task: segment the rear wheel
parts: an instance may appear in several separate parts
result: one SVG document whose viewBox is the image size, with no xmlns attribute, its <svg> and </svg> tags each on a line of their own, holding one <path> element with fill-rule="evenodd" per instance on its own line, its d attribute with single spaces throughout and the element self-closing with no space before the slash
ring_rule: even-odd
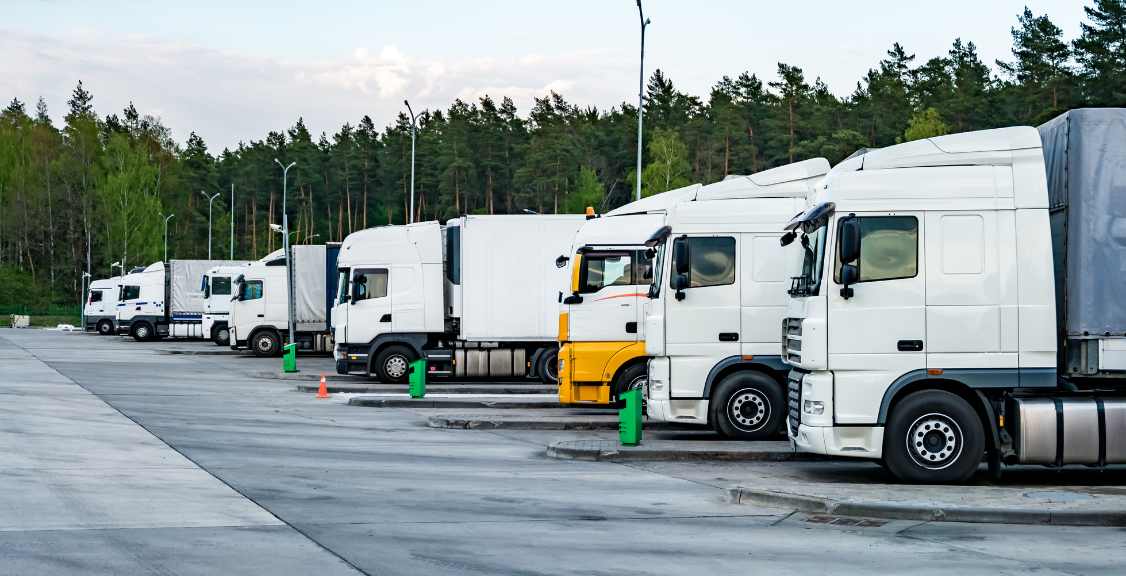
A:
<svg viewBox="0 0 1126 576">
<path fill-rule="evenodd" d="M 383 383 L 405 383 L 408 379 L 409 365 L 418 359 L 413 350 L 405 346 L 393 345 L 385 348 L 377 355 L 374 366 L 377 377 Z"/>
<path fill-rule="evenodd" d="M 219 324 L 212 327 L 211 334 L 212 332 L 211 339 L 216 345 L 223 346 L 229 345 L 229 338 L 230 332 L 228 326 L 225 324 Z"/>
<path fill-rule="evenodd" d="M 271 330 L 262 330 L 254 335 L 251 339 L 251 347 L 257 357 L 269 357 L 278 355 L 280 351 L 281 345 L 279 336 Z"/>
<path fill-rule="evenodd" d="M 155 333 L 151 325 L 146 322 L 141 322 L 133 327 L 132 334 L 136 341 L 149 341 L 155 339 Z"/>
<path fill-rule="evenodd" d="M 541 355 L 537 363 L 537 374 L 542 382 L 548 384 L 558 384 L 559 379 L 558 374 L 558 347 L 546 349 Z"/>
<path fill-rule="evenodd" d="M 732 374 L 724 378 L 712 392 L 709 404 L 709 419 L 717 433 L 730 438 L 740 440 L 758 440 L 772 437 L 779 431 L 785 410 L 781 386 L 773 379 L 758 372 L 745 371 Z"/>
<path fill-rule="evenodd" d="M 883 456 L 889 470 L 898 478 L 907 482 L 935 484 L 964 482 L 977 470 L 985 450 L 983 425 L 975 410 L 962 398 L 949 392 L 938 390 L 925 390 L 910 394 L 896 405 L 889 416 L 885 430 Z"/>
<path fill-rule="evenodd" d="M 112 334 L 114 330 L 113 323 L 108 320 L 102 320 L 97 323 L 96 329 L 97 333 L 104 336 Z"/>
</svg>

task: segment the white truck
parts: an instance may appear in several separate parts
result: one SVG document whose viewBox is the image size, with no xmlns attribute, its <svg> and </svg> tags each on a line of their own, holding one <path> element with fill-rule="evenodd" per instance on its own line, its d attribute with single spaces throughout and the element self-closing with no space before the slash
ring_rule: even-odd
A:
<svg viewBox="0 0 1126 576">
<path fill-rule="evenodd" d="M 315 352 L 328 352 L 332 350 L 332 339 L 329 313 L 335 293 L 335 259 L 341 243 L 329 243 L 325 245 L 290 245 L 291 278 L 287 282 L 285 253 L 281 249 L 258 261 L 247 265 L 234 280 L 237 287 L 234 298 L 230 303 L 229 326 L 229 344 L 231 349 L 250 348 L 259 358 L 280 355 L 283 346 L 289 343 L 289 327 L 290 311 L 286 304 L 291 304 L 294 323 L 294 338 L 299 350 Z"/>
<path fill-rule="evenodd" d="M 339 298 L 333 311 L 337 373 L 374 375 L 382 382 L 406 382 L 410 362 L 426 357 L 428 377 L 506 378 L 532 376 L 553 384 L 557 379 L 558 331 L 560 288 L 567 284 L 567 271 L 555 265 L 556 256 L 566 253 L 577 230 L 587 219 L 582 215 L 538 215 L 482 216 L 470 215 L 448 221 L 444 227 L 437 222 L 370 228 L 347 236 L 339 256 Z"/>
<path fill-rule="evenodd" d="M 229 313 L 233 291 L 233 281 L 251 264 L 247 262 L 235 266 L 226 265 L 211 268 L 204 274 L 202 290 L 205 301 L 202 318 L 202 338 L 210 340 L 220 346 L 229 346 Z"/>
<path fill-rule="evenodd" d="M 818 158 L 708 185 L 669 207 L 663 225 L 646 243 L 656 249 L 655 279 L 649 290 L 645 334 L 645 351 L 649 355 L 646 412 L 654 420 L 711 426 L 719 435 L 744 440 L 767 438 L 783 432 L 787 367 L 780 355 L 778 326 L 787 314 L 787 282 L 784 252 L 778 240 L 786 223 L 805 207 L 805 199 L 830 167 L 826 159 Z"/>
<path fill-rule="evenodd" d="M 155 263 L 138 272 L 134 271 L 121 278 L 115 322 L 117 335 L 131 335 L 136 341 L 146 341 L 165 337 L 182 338 L 203 338 L 202 319 L 206 304 L 203 288 L 203 279 L 206 271 L 216 266 L 238 266 L 240 262 L 212 260 L 171 260 L 167 266 L 162 262 Z"/>
<path fill-rule="evenodd" d="M 1002 463 L 1103 466 L 1126 461 L 1126 291 L 1120 277 L 1126 266 L 1126 109 L 1073 110 L 1036 129 L 1021 127 L 948 135 L 875 150 L 837 164 L 809 198 L 807 209 L 787 226 L 786 242 L 801 237 L 803 257 L 795 261 L 788 316 L 781 325 L 786 359 L 794 368 L 789 377 L 789 437 L 799 451 L 878 460 L 901 480 L 924 483 L 957 483 L 969 478 L 985 458 L 994 477 L 1000 477 Z"/>
<path fill-rule="evenodd" d="M 95 331 L 102 336 L 114 334 L 117 308 L 117 299 L 120 291 L 121 277 L 108 278 L 91 282 L 88 291 L 88 296 L 83 313 L 86 331 Z"/>
<path fill-rule="evenodd" d="M 559 396 L 562 403 L 610 404 L 625 391 L 643 387 L 646 376 L 646 363 L 643 306 L 652 277 L 650 264 L 644 243 L 663 223 L 666 209 L 686 194 L 694 194 L 701 185 L 695 185 L 647 197 L 612 210 L 602 217 L 592 217 L 577 231 L 570 251 L 556 260 L 558 266 L 570 266 L 571 285 L 567 296 L 562 299 L 559 324 Z"/>
</svg>

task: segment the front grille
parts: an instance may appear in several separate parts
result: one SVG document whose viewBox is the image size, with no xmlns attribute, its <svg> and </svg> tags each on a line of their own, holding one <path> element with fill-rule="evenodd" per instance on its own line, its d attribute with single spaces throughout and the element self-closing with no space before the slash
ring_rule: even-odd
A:
<svg viewBox="0 0 1126 576">
<path fill-rule="evenodd" d="M 798 318 L 788 318 L 785 323 L 787 334 L 794 336 L 802 336 L 802 319 Z"/>
<path fill-rule="evenodd" d="M 788 375 L 788 404 L 790 437 L 796 437 L 800 421 L 801 391 L 801 381 L 803 374 L 796 371 L 791 371 Z"/>
</svg>

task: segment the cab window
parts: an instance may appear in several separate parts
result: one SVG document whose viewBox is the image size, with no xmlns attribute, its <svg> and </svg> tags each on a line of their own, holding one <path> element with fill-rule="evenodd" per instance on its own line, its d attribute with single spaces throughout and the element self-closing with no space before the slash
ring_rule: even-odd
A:
<svg viewBox="0 0 1126 576">
<path fill-rule="evenodd" d="M 211 277 L 211 293 L 215 295 L 231 295 L 231 277 Z"/>
<path fill-rule="evenodd" d="M 346 268 L 342 268 L 338 270 L 337 302 L 338 303 L 344 303 L 346 298 L 349 293 L 349 284 L 348 280 L 350 273 L 350 269 Z"/>
<path fill-rule="evenodd" d="M 918 220 L 912 216 L 881 216 L 879 217 L 856 217 L 860 224 L 861 238 L 860 256 L 856 263 L 859 269 L 859 282 L 865 282 L 909 278 L 917 276 L 918 260 Z M 837 257 L 834 264 L 834 281 L 839 284 L 842 264 L 840 260 L 840 235 L 838 232 L 837 249 Z"/>
<path fill-rule="evenodd" d="M 353 301 L 358 302 L 363 300 L 386 297 L 388 292 L 388 283 L 389 271 L 386 269 L 362 269 L 356 271 L 354 275 L 353 285 Z"/>
<path fill-rule="evenodd" d="M 245 281 L 240 284 L 239 296 L 239 300 L 250 300 L 261 299 L 263 296 L 263 285 L 262 281 Z"/>
<path fill-rule="evenodd" d="M 633 278 L 633 253 L 629 251 L 588 251 L 582 254 L 580 277 L 580 293 L 591 293 L 596 292 L 607 286 L 629 285 L 634 283 Z"/>
<path fill-rule="evenodd" d="M 735 276 L 735 239 L 730 237 L 693 237 L 685 239 L 689 242 L 688 287 L 694 288 L 734 284 Z M 674 256 L 673 271 L 677 269 L 678 265 Z"/>
<path fill-rule="evenodd" d="M 136 285 L 123 285 L 121 289 L 119 301 L 135 300 L 140 298 L 140 286 Z"/>
<path fill-rule="evenodd" d="M 101 302 L 103 298 L 101 291 L 90 291 L 90 297 L 89 302 L 92 303 Z"/>
<path fill-rule="evenodd" d="M 640 285 L 649 285 L 653 283 L 653 269 L 654 262 L 650 261 L 645 258 L 645 250 L 637 250 L 633 255 L 635 284 Z"/>
</svg>

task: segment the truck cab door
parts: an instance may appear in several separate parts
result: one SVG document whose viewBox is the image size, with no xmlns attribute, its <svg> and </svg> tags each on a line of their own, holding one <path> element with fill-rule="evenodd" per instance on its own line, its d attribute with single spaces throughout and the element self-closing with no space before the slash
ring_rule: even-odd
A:
<svg viewBox="0 0 1126 576">
<path fill-rule="evenodd" d="M 250 330 L 257 326 L 265 323 L 266 300 L 264 299 L 263 280 L 245 280 L 239 284 L 238 301 L 231 304 L 230 308 L 231 314 L 229 321 L 231 326 L 236 328 L 236 334 L 239 339 L 246 340 L 250 334 Z"/>
<path fill-rule="evenodd" d="M 330 315 L 330 326 L 334 333 L 334 342 L 345 343 L 349 341 L 347 337 L 348 315 L 350 292 L 350 268 L 342 268 L 337 270 L 337 286 L 336 295 Z"/>
<path fill-rule="evenodd" d="M 827 299 L 827 315 L 828 367 L 834 374 L 834 419 L 837 424 L 873 424 L 877 422 L 879 408 L 885 391 L 899 376 L 926 367 L 926 289 L 924 255 L 922 250 L 923 212 L 903 212 L 890 215 L 868 216 L 845 215 L 838 218 L 835 224 L 830 257 L 823 272 L 828 276 L 821 284 Z M 859 257 L 851 262 L 842 262 L 842 229 L 849 220 L 859 227 Z M 841 283 L 848 278 L 842 269 L 846 263 L 858 267 L 857 282 L 847 287 Z"/>
<path fill-rule="evenodd" d="M 579 260 L 579 294 L 583 301 L 568 305 L 568 340 L 574 342 L 638 342 L 638 298 L 644 295 L 637 284 L 639 273 L 635 250 L 600 250 L 584 252 Z"/>
<path fill-rule="evenodd" d="M 382 267 L 356 268 L 352 270 L 351 297 L 347 313 L 348 323 L 348 343 L 353 344 L 363 344 L 371 341 L 380 334 L 391 332 L 393 327 L 390 266 Z"/>
</svg>

